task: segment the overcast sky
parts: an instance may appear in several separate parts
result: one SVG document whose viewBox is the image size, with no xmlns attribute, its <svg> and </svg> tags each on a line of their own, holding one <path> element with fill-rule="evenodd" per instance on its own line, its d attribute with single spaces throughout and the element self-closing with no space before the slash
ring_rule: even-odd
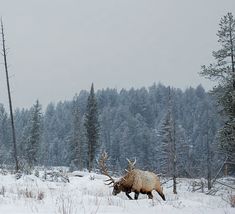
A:
<svg viewBox="0 0 235 214">
<path fill-rule="evenodd" d="M 14 107 L 28 107 L 33 105 L 37 98 L 45 106 L 50 102 L 56 102 L 60 100 L 69 100 L 83 89 L 89 90 L 93 81 L 96 89 L 108 88 L 126 88 L 148 86 L 160 82 L 164 84 L 184 89 L 190 86 L 196 87 L 200 83 L 208 90 L 211 86 L 211 82 L 198 75 L 201 65 L 212 62 L 211 52 L 218 48 L 216 35 L 220 18 L 228 12 L 235 14 L 235 0 L 91 0 L 0 0 L 0 14 L 3 18 L 7 45 L 9 49 L 8 60 L 10 65 L 9 70 L 11 78 L 12 94 Z M 5 75 L 2 64 L 0 70 L 0 102 L 7 106 Z M 1 64 L 4 59 L 0 59 Z"/>
</svg>

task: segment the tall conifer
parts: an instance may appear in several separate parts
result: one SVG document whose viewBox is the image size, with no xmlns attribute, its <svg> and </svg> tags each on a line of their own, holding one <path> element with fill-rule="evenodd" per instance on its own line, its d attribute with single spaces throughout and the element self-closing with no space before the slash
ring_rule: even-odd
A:
<svg viewBox="0 0 235 214">
<path fill-rule="evenodd" d="M 87 103 L 87 107 L 85 117 L 85 125 L 87 141 L 88 149 L 88 168 L 89 172 L 91 172 L 93 168 L 93 164 L 95 156 L 96 151 L 98 146 L 99 130 L 98 112 L 97 103 L 94 91 L 94 87 L 93 82 L 91 88 Z"/>
<path fill-rule="evenodd" d="M 26 150 L 26 158 L 29 165 L 29 167 L 33 167 L 38 160 L 38 155 L 41 139 L 41 131 L 42 120 L 41 105 L 40 105 L 38 100 L 37 100 L 35 105 L 33 106 L 31 118 L 29 128 L 29 136 L 27 141 Z"/>
<path fill-rule="evenodd" d="M 215 60 L 215 63 L 208 66 L 202 66 L 201 75 L 213 80 L 217 81 L 218 84 L 215 86 L 212 92 L 216 97 L 219 104 L 222 108 L 221 112 L 224 117 L 224 125 L 220 132 L 220 139 L 222 147 L 230 159 L 234 157 L 235 153 L 235 20 L 232 13 L 228 13 L 223 17 L 221 19 L 219 25 L 219 29 L 217 34 L 218 38 L 218 42 L 221 47 L 218 51 L 213 51 L 213 56 Z"/>
</svg>

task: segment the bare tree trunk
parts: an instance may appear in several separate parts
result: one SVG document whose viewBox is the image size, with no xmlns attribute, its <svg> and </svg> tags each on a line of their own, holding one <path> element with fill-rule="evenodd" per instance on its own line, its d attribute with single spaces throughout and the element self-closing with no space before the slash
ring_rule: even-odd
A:
<svg viewBox="0 0 235 214">
<path fill-rule="evenodd" d="M 206 142 L 207 158 L 207 179 L 208 189 L 209 191 L 212 187 L 212 184 L 211 179 L 212 181 L 211 174 L 211 153 L 209 141 L 209 136 L 207 135 L 209 135 L 208 131 L 209 127 L 208 123 L 209 123 L 208 105 L 206 106 L 207 110 L 207 121 L 206 136 Z"/>
<path fill-rule="evenodd" d="M 216 175 L 213 179 L 212 181 L 212 185 L 213 185 L 219 175 L 226 166 L 226 163 L 228 159 L 228 158 L 227 156 L 225 160 L 218 171 Z"/>
<path fill-rule="evenodd" d="M 171 90 L 169 86 L 169 96 L 168 105 L 170 117 L 171 118 L 170 121 L 170 137 L 169 141 L 171 157 L 170 160 L 171 163 L 170 163 L 172 167 L 171 171 L 173 179 L 173 193 L 176 194 L 177 194 L 176 185 L 177 185 L 176 180 L 176 158 L 177 160 L 176 153 L 176 134 L 175 119 L 172 113 L 172 105 L 173 107 L 172 99 Z"/>
<path fill-rule="evenodd" d="M 9 79 L 8 72 L 8 68 L 6 54 L 5 39 L 4 35 L 4 31 L 2 19 L 1 20 L 1 25 L 2 43 L 2 48 L 3 53 L 4 61 L 6 76 L 7 86 L 9 102 L 10 113 L 11 121 L 12 132 L 13 148 L 13 153 L 15 161 L 15 168 L 17 172 L 19 169 L 19 165 L 17 155 L 16 138 L 15 131 L 14 120 L 13 116 L 12 103 L 10 89 Z"/>
<path fill-rule="evenodd" d="M 207 172 L 208 170 L 207 177 L 208 185 L 208 189 L 209 191 L 212 187 L 212 183 L 211 179 L 212 181 L 211 174 L 211 157 L 209 145 L 208 140 L 207 142 L 207 152 L 208 150 L 207 159 Z"/>
<path fill-rule="evenodd" d="M 173 193 L 176 194 L 177 194 L 176 185 L 176 138 L 175 125 L 175 121 L 173 121 L 173 143 L 172 141 L 173 145 Z"/>
</svg>

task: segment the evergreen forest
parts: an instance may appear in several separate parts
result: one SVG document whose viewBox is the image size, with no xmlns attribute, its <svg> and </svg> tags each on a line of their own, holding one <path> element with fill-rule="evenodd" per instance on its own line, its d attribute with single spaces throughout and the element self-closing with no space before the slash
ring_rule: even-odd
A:
<svg viewBox="0 0 235 214">
<path fill-rule="evenodd" d="M 153 85 L 147 88 L 117 90 L 108 88 L 95 92 L 98 121 L 98 142 L 94 149 L 94 170 L 98 170 L 98 160 L 102 152 L 106 151 L 109 156 L 108 164 L 110 171 L 117 175 L 122 174 L 127 165 L 127 159 L 132 160 L 136 159 L 138 168 L 152 171 L 169 177 L 172 173 L 171 149 L 167 141 L 168 129 L 173 123 L 174 127 L 174 134 L 176 161 L 176 172 L 178 177 L 207 177 L 209 167 L 214 176 L 223 162 L 225 157 L 218 142 L 218 131 L 221 127 L 222 121 L 218 114 L 219 110 L 212 96 L 207 93 L 201 85 L 196 88 L 191 87 L 184 90 L 167 87 L 160 83 Z M 86 131 L 86 111 L 89 92 L 84 90 L 78 94 L 71 100 L 52 103 L 42 108 L 38 99 L 30 109 L 16 109 L 14 113 L 18 156 L 21 168 L 34 165 L 43 166 L 69 166 L 71 170 L 82 170 L 88 168 L 88 154 L 89 150 Z M 0 165 L 15 165 L 12 156 L 12 146 L 10 120 L 7 107 L 0 104 Z M 169 119 L 169 109 L 171 113 L 171 119 Z"/>
</svg>

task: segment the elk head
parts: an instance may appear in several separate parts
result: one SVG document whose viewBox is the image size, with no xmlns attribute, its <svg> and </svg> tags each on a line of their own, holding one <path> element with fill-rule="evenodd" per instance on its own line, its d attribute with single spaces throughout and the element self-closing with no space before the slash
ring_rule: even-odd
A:
<svg viewBox="0 0 235 214">
<path fill-rule="evenodd" d="M 107 176 L 109 178 L 104 182 L 109 182 L 104 184 L 108 185 L 113 184 L 112 187 L 113 185 L 113 190 L 112 194 L 115 195 L 119 194 L 122 190 L 121 185 L 121 181 L 116 181 L 109 175 L 107 167 L 105 163 L 108 158 L 108 154 L 105 152 L 103 152 L 99 160 L 99 164 L 100 170 L 102 174 Z"/>
<path fill-rule="evenodd" d="M 124 185 L 123 187 L 123 183 L 125 180 L 124 176 L 121 180 L 117 181 L 116 181 L 109 175 L 107 167 L 105 164 L 105 163 L 108 158 L 108 154 L 105 152 L 103 152 L 99 160 L 99 164 L 100 168 L 102 174 L 106 175 L 109 178 L 105 181 L 110 183 L 106 183 L 106 185 L 114 184 L 113 185 L 113 190 L 112 194 L 115 195 L 119 194 L 122 191 L 126 192 L 127 190 L 129 193 L 129 190 L 125 189 Z M 134 161 L 133 162 L 128 159 L 127 158 L 128 164 L 128 168 L 124 170 L 128 173 L 127 174 L 133 170 L 136 162 L 136 160 Z"/>
</svg>

